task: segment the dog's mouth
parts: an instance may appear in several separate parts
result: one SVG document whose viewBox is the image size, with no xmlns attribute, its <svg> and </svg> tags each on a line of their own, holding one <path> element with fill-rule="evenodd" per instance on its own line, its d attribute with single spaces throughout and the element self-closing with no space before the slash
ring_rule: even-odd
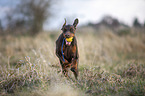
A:
<svg viewBox="0 0 145 96">
<path fill-rule="evenodd" d="M 73 37 L 69 37 L 71 38 L 67 38 L 65 39 L 66 45 L 71 45 L 71 43 L 73 39 Z"/>
<path fill-rule="evenodd" d="M 69 42 L 66 40 L 65 39 L 66 45 L 69 45 L 70 47 L 71 43 L 72 42 Z"/>
</svg>

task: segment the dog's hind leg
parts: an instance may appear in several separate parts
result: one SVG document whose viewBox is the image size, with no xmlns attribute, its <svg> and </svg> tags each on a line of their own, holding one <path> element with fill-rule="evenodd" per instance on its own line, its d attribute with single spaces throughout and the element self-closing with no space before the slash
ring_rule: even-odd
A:
<svg viewBox="0 0 145 96">
<path fill-rule="evenodd" d="M 78 74 L 78 69 L 76 68 L 71 68 L 71 70 L 74 74 L 76 80 L 77 80 Z"/>
<path fill-rule="evenodd" d="M 78 64 L 77 59 L 72 62 L 71 70 L 74 74 L 76 80 L 77 80 L 78 74 Z"/>
</svg>

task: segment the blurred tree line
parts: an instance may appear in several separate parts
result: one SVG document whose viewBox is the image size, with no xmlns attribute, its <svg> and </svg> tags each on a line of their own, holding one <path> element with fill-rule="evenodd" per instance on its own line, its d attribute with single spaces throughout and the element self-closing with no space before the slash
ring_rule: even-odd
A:
<svg viewBox="0 0 145 96">
<path fill-rule="evenodd" d="M 5 28 L 2 25 L 0 19 L 0 34 L 26 34 L 35 35 L 43 31 L 43 25 L 46 20 L 51 16 L 50 11 L 51 11 L 50 8 L 52 4 L 52 1 L 56 1 L 54 0 L 19 0 L 19 2 L 16 7 L 15 7 L 10 11 L 12 12 L 7 13 L 6 20 L 7 24 Z M 117 19 L 110 16 L 105 16 L 102 20 L 101 22 L 95 24 L 89 23 L 88 26 L 94 26 L 99 29 L 101 26 L 105 26 L 111 28 L 113 30 L 119 28 L 117 29 L 124 27 L 129 27 L 129 26 L 122 23 L 117 20 Z M 145 21 L 144 24 L 142 24 L 139 22 L 138 18 L 135 18 L 133 22 L 133 27 L 138 28 L 145 28 Z"/>
<path fill-rule="evenodd" d="M 119 30 L 126 29 L 126 28 L 129 29 L 132 27 L 135 28 L 140 29 L 138 28 L 143 29 L 145 28 L 145 21 L 144 24 L 141 24 L 138 19 L 139 18 L 135 18 L 131 27 L 127 25 L 122 22 L 121 22 L 117 19 L 111 16 L 105 15 L 107 16 L 104 16 L 100 22 L 96 23 L 88 23 L 88 26 L 91 26 L 97 29 L 100 29 L 106 27 L 104 28 L 108 28 L 114 31 L 115 32 Z"/>
<path fill-rule="evenodd" d="M 4 29 L 2 26 L 1 21 L 0 22 L 0 33 L 3 34 L 27 34 L 34 35 L 40 32 L 42 32 L 43 28 L 43 25 L 46 20 L 51 16 L 50 11 L 50 9 L 49 11 L 52 1 L 53 0 L 20 0 L 20 1 L 17 5 L 11 12 L 7 13 L 6 19 L 7 23 L 5 30 Z"/>
</svg>

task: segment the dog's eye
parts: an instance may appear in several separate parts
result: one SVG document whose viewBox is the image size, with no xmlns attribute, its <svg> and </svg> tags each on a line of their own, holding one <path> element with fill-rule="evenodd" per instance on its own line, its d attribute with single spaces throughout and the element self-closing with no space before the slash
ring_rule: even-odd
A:
<svg viewBox="0 0 145 96">
<path fill-rule="evenodd" d="M 71 27 L 70 32 L 73 32 L 73 29 Z"/>
<path fill-rule="evenodd" d="M 68 30 L 64 28 L 64 30 L 62 31 L 66 32 Z"/>
</svg>

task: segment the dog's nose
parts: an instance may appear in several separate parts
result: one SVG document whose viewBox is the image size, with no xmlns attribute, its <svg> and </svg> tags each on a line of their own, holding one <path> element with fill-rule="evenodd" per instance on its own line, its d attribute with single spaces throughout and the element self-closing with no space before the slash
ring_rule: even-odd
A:
<svg viewBox="0 0 145 96">
<path fill-rule="evenodd" d="M 65 36 L 66 38 L 70 38 L 68 37 L 71 35 L 67 34 Z"/>
</svg>

